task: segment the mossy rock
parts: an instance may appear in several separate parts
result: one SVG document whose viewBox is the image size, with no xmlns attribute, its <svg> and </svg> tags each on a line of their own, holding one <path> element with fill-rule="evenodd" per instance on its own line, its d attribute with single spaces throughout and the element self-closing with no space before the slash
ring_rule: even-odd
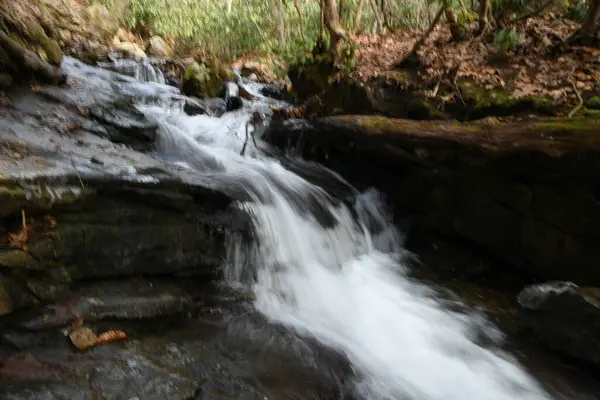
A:
<svg viewBox="0 0 600 400">
<path fill-rule="evenodd" d="M 193 62 L 186 69 L 182 86 L 182 90 L 184 94 L 201 98 L 213 98 L 222 96 L 225 89 L 224 81 L 219 74 L 219 71 L 211 69 L 204 63 Z"/>
<path fill-rule="evenodd" d="M 600 110 L 600 96 L 593 96 L 585 101 L 585 107 L 589 109 Z"/>
<path fill-rule="evenodd" d="M 292 90 L 302 99 L 307 99 L 312 96 L 320 93 L 329 88 L 332 82 L 332 77 L 336 71 L 335 67 L 331 59 L 327 56 L 316 56 L 318 57 L 304 59 L 290 66 L 288 70 L 288 75 L 292 84 Z"/>
<path fill-rule="evenodd" d="M 455 103 L 448 106 L 448 110 L 456 117 L 468 120 L 483 118 L 487 116 L 497 116 L 520 115 L 534 113 L 545 115 L 556 115 L 557 111 L 553 100 L 545 97 L 535 96 L 514 97 L 506 90 L 499 88 L 488 89 L 477 83 L 470 81 L 462 81 L 457 83 L 457 85 L 460 95 Z"/>
</svg>

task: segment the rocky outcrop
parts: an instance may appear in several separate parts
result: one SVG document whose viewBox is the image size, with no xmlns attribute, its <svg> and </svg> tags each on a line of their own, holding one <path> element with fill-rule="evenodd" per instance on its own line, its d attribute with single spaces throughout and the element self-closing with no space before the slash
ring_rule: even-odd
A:
<svg viewBox="0 0 600 400">
<path fill-rule="evenodd" d="M 518 294 L 518 300 L 521 308 L 518 319 L 524 333 L 531 335 L 543 344 L 563 354 L 579 360 L 598 365 L 600 364 L 600 288 L 580 287 L 571 282 L 562 282 L 558 281 L 532 285 L 525 288 Z"/>
<path fill-rule="evenodd" d="M 7 314 L 28 306 L 55 300 L 70 294 L 71 287 L 81 281 L 119 279 L 135 276 L 182 276 L 209 277 L 216 273 L 224 257 L 225 235 L 245 228 L 245 219 L 228 210 L 230 196 L 207 186 L 204 182 L 176 175 L 158 161 L 138 150 L 150 150 L 155 140 L 156 124 L 148 120 L 132 106 L 133 97 L 142 95 L 132 87 L 121 93 L 105 83 L 108 78 L 123 79 L 109 75 L 93 78 L 81 63 L 68 58 L 64 64 L 83 75 L 71 74 L 69 87 L 43 87 L 33 92 L 10 93 L 5 100 L 0 127 L 6 151 L 0 157 L 0 198 L 2 202 L 0 237 L 0 314 Z M 60 105 L 62 112 L 57 118 L 52 112 Z M 88 85 L 87 90 L 80 90 L 83 84 Z"/>
<path fill-rule="evenodd" d="M 600 121 L 592 119 L 554 120 L 526 123 L 502 124 L 490 119 L 470 124 L 447 122 L 423 122 L 363 116 L 341 116 L 319 119 L 312 123 L 293 121 L 273 124 L 263 137 L 282 148 L 290 148 L 306 157 L 322 162 L 337 171 L 360 187 L 376 186 L 386 193 L 398 220 L 409 222 L 408 246 L 418 246 L 420 242 L 431 243 L 434 236 L 463 248 L 477 250 L 483 258 L 498 260 L 495 268 L 506 275 L 506 265 L 515 267 L 521 276 L 548 279 L 569 280 L 586 285 L 600 284 L 600 271 L 595 267 L 600 256 L 597 240 L 600 235 L 600 227 L 595 222 L 600 216 L 600 201 L 597 196 L 600 149 L 597 133 L 600 128 Z M 489 275 L 490 270 L 486 263 L 475 262 L 472 272 L 468 265 L 454 264 L 448 261 L 457 272 Z M 426 250 L 433 254 L 441 247 Z"/>
</svg>

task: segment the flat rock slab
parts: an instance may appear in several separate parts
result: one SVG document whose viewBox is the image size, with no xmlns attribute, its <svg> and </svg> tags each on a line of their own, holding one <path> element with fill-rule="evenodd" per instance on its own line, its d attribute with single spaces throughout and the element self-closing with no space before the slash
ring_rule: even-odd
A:
<svg viewBox="0 0 600 400">
<path fill-rule="evenodd" d="M 109 319 L 139 319 L 156 318 L 180 313 L 193 305 L 193 289 L 177 283 L 178 281 L 160 280 L 132 279 L 121 281 L 100 281 L 84 285 L 71 292 L 65 301 L 24 312 L 20 315 L 16 315 L 11 325 L 30 330 L 40 330 L 55 327 L 65 327 L 73 321 L 76 313 L 82 317 L 85 323 L 89 323 Z"/>
</svg>

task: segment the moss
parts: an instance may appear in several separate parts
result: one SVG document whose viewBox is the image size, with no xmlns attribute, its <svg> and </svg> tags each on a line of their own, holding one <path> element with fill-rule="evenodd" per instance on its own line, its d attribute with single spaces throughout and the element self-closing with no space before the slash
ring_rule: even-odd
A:
<svg viewBox="0 0 600 400">
<path fill-rule="evenodd" d="M 436 106 L 426 99 L 414 99 L 409 103 L 408 112 L 408 116 L 412 119 L 435 120 L 445 120 L 449 119 L 449 116 L 443 112 L 437 109 Z"/>
<path fill-rule="evenodd" d="M 596 109 L 584 108 L 583 113 L 583 114 L 585 117 L 594 118 L 600 118 L 600 109 Z"/>
<path fill-rule="evenodd" d="M 62 51 L 59 45 L 55 40 L 51 39 L 47 39 L 42 45 L 45 52 L 47 56 L 47 61 L 51 64 L 56 65 L 60 65 L 62 61 L 63 55 Z"/>
<path fill-rule="evenodd" d="M 463 81 L 458 84 L 462 100 L 458 99 L 459 103 L 465 102 L 467 106 L 467 113 L 473 116 L 471 118 L 479 118 L 484 116 L 521 114 L 531 112 L 538 112 L 544 114 L 555 114 L 554 110 L 555 106 L 552 99 L 540 96 L 534 96 L 514 97 L 506 90 L 499 88 L 488 89 L 476 83 L 468 81 Z"/>
<path fill-rule="evenodd" d="M 363 128 L 369 130 L 373 129 L 374 130 L 386 130 L 393 129 L 393 125 L 388 118 L 384 117 L 372 116 L 374 117 L 359 119 L 359 125 Z"/>
<path fill-rule="evenodd" d="M 600 96 L 595 96 L 586 100 L 585 103 L 584 103 L 587 108 L 590 109 L 600 110 Z"/>
<path fill-rule="evenodd" d="M 600 128 L 600 121 L 588 118 L 576 118 L 572 119 L 559 119 L 534 123 L 534 127 L 542 129 L 547 133 L 572 132 L 587 132 L 596 133 Z"/>
<path fill-rule="evenodd" d="M 0 252 L 0 265 L 8 267 L 15 269 L 16 268 L 36 270 L 41 269 L 41 265 L 28 253 L 24 251 L 20 250 L 10 250 L 8 251 Z"/>
<path fill-rule="evenodd" d="M 223 81 L 221 77 L 203 63 L 194 62 L 187 67 L 184 75 L 183 92 L 186 94 L 201 97 L 217 97 L 221 95 L 224 89 Z"/>
</svg>

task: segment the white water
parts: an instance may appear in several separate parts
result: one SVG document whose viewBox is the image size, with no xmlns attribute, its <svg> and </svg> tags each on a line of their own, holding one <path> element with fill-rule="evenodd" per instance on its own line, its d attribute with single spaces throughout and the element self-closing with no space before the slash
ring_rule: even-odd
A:
<svg viewBox="0 0 600 400">
<path fill-rule="evenodd" d="M 248 109 L 226 114 L 220 118 L 184 115 L 179 109 L 168 109 L 158 106 L 139 106 L 145 113 L 160 122 L 158 155 L 210 177 L 224 185 L 235 186 L 247 192 L 251 200 L 237 204 L 252 215 L 256 235 L 254 244 L 248 247 L 232 237 L 227 274 L 232 282 L 251 283 L 256 295 L 256 308 L 270 319 L 292 328 L 344 353 L 353 364 L 359 377 L 355 383 L 355 392 L 365 399 L 456 400 L 540 400 L 549 398 L 516 361 L 498 349 L 484 348 L 476 343 L 481 330 L 494 340 L 501 340 L 501 335 L 478 316 L 448 310 L 427 287 L 410 280 L 402 263 L 401 238 L 390 222 L 374 191 L 357 196 L 353 205 L 345 205 L 335 200 L 323 190 L 283 167 L 277 161 L 265 157 L 250 143 L 245 158 L 239 155 L 243 143 L 245 122 L 248 118 Z M 322 224 L 323 216 L 335 222 L 326 229 Z M 335 176 L 322 168 L 321 174 Z"/>
</svg>

